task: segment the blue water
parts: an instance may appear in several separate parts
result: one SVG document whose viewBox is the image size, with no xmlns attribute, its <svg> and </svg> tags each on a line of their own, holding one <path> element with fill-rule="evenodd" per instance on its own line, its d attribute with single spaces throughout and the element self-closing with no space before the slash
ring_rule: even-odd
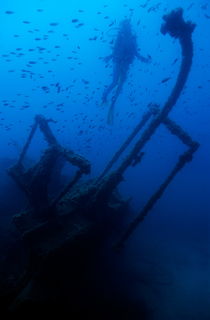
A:
<svg viewBox="0 0 210 320">
<path fill-rule="evenodd" d="M 207 0 L 187 1 L 175 0 L 168 1 L 144 0 L 140 1 L 62 0 L 2 0 L 0 7 L 0 37 L 1 41 L 0 64 L 1 75 L 0 98 L 1 107 L 0 114 L 1 189 L 3 198 L 12 196 L 3 192 L 9 181 L 5 171 L 18 156 L 33 123 L 35 115 L 39 114 L 57 121 L 51 127 L 60 143 L 87 158 L 93 164 L 89 178 L 97 177 L 116 151 L 140 120 L 150 102 L 163 106 L 175 84 L 181 61 L 181 51 L 179 43 L 168 35 L 162 35 L 160 31 L 163 15 L 178 7 L 184 8 L 184 18 L 197 24 L 193 34 L 194 52 L 192 68 L 186 86 L 169 117 L 177 123 L 200 145 L 192 160 L 176 177 L 145 220 L 126 243 L 123 255 L 123 271 L 126 275 L 126 283 L 132 299 L 144 302 L 152 312 L 151 319 L 210 319 L 210 310 L 207 302 L 210 294 L 209 269 L 209 222 L 210 202 L 209 198 L 210 182 L 210 151 L 209 106 L 210 96 L 209 85 L 210 81 L 209 74 L 210 49 L 209 42 L 210 14 L 210 5 Z M 145 155 L 141 164 L 127 170 L 120 186 L 120 191 L 124 197 L 131 197 L 132 219 L 138 213 L 152 194 L 162 182 L 186 148 L 178 139 L 170 134 L 165 127 L 161 126 L 145 147 Z M 107 67 L 102 58 L 110 54 L 112 49 L 111 43 L 116 37 L 119 24 L 124 18 L 130 18 L 142 56 L 152 55 L 151 64 L 144 64 L 136 59 L 130 67 L 128 78 L 116 104 L 114 124 L 110 126 L 107 122 L 107 115 L 109 104 L 101 106 L 101 100 L 105 86 L 111 82 L 112 64 Z M 46 146 L 40 133 L 31 145 L 28 157 L 36 161 Z M 2 221 L 6 221 L 7 211 L 1 210 Z M 161 81 L 170 78 L 165 82 Z"/>
</svg>

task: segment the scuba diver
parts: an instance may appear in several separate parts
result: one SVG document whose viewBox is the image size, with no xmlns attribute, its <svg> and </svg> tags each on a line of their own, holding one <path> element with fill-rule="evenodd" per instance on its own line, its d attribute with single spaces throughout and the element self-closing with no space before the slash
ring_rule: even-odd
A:
<svg viewBox="0 0 210 320">
<path fill-rule="evenodd" d="M 135 58 L 137 58 L 143 62 L 147 63 L 151 61 L 151 56 L 145 57 L 141 56 L 138 51 L 136 37 L 132 32 L 130 21 L 129 19 L 126 19 L 121 22 L 119 30 L 114 46 L 112 54 L 104 58 L 105 62 L 113 61 L 113 78 L 112 82 L 105 90 L 103 94 L 102 100 L 102 104 L 107 103 L 107 98 L 111 91 L 116 87 L 116 91 L 112 98 L 111 104 L 109 109 L 107 123 L 112 124 L 113 123 L 114 109 L 115 104 L 124 84 L 126 80 L 130 65 L 131 65 Z"/>
</svg>

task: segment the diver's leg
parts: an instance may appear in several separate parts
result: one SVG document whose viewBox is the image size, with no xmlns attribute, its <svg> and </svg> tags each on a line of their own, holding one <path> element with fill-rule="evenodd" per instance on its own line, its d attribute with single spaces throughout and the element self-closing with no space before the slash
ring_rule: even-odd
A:
<svg viewBox="0 0 210 320">
<path fill-rule="evenodd" d="M 117 66 L 115 65 L 113 72 L 113 78 L 112 82 L 105 90 L 102 97 L 102 103 L 106 103 L 107 99 L 107 98 L 109 94 L 117 84 L 119 80 L 120 73 L 119 72 L 119 66 Z"/>
<path fill-rule="evenodd" d="M 109 125 L 113 124 L 114 116 L 114 110 L 115 104 L 121 92 L 123 86 L 126 80 L 127 76 L 128 68 L 124 69 L 123 69 L 120 76 L 119 82 L 115 95 L 113 96 L 111 105 L 109 110 L 108 115 L 107 121 Z"/>
<path fill-rule="evenodd" d="M 109 110 L 108 114 L 107 123 L 111 125 L 113 124 L 114 116 L 114 108 L 118 97 L 121 91 L 123 84 L 124 83 L 120 82 L 117 88 L 117 90 L 114 96 L 113 96 L 111 104 Z"/>
</svg>

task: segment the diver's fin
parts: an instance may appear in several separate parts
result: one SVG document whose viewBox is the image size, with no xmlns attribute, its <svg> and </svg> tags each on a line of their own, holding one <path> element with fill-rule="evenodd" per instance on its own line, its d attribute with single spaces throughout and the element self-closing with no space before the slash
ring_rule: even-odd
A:
<svg viewBox="0 0 210 320">
<path fill-rule="evenodd" d="M 114 111 L 113 107 L 110 107 L 108 114 L 107 121 L 107 122 L 109 125 L 113 125 L 114 115 Z"/>
</svg>

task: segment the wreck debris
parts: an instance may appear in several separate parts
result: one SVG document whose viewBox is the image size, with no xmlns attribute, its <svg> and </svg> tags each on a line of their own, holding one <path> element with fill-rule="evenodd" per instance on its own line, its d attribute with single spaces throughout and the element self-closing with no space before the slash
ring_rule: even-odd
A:
<svg viewBox="0 0 210 320">
<path fill-rule="evenodd" d="M 43 116 L 37 115 L 35 121 L 25 145 L 16 164 L 11 168 L 9 169 L 9 173 L 24 193 L 28 199 L 30 204 L 34 210 L 32 211 L 34 215 L 42 217 L 48 212 L 47 208 L 51 206 L 51 202 L 55 204 L 66 192 L 68 192 L 70 188 L 74 186 L 83 174 L 88 174 L 90 171 L 90 163 L 85 159 L 79 155 L 75 154 L 73 151 L 65 149 L 59 145 L 48 124 L 51 120 L 46 120 Z M 61 158 L 66 161 L 79 168 L 73 179 L 55 199 L 49 199 L 48 188 L 53 170 L 56 165 Z M 49 146 L 45 151 L 38 162 L 32 167 L 28 169 L 24 169 L 23 162 L 27 151 L 30 145 L 34 135 L 38 127 L 40 128 Z M 58 170 L 58 174 L 61 170 L 64 162 L 61 160 Z"/>
</svg>

